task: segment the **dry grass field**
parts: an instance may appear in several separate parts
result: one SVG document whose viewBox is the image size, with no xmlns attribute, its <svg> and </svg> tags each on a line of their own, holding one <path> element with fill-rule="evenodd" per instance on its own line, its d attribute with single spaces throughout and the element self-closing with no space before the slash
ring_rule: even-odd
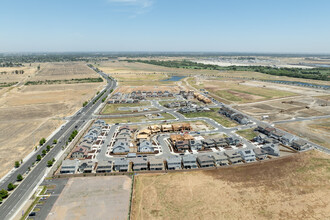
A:
<svg viewBox="0 0 330 220">
<path fill-rule="evenodd" d="M 225 71 L 203 70 L 187 69 L 171 68 L 160 66 L 142 63 L 129 63 L 125 61 L 109 61 L 105 62 L 100 62 L 97 67 L 101 69 L 107 73 L 120 73 L 118 74 L 127 73 L 161 73 L 177 75 L 193 76 L 194 75 L 214 76 L 218 76 L 226 78 L 234 78 L 251 79 L 276 80 L 295 81 L 329 85 L 328 81 L 313 80 L 303 79 L 290 77 L 280 76 L 276 76 L 257 72 L 241 71 Z M 153 59 L 158 60 L 177 60 L 188 59 L 190 58 L 178 57 L 158 57 L 154 58 L 144 58 L 151 61 Z"/>
<path fill-rule="evenodd" d="M 33 63 L 33 64 L 24 64 L 24 66 L 22 67 L 0 67 L 0 82 L 2 83 L 5 82 L 20 82 L 29 79 L 29 78 L 34 76 L 37 71 L 37 67 L 38 65 L 37 63 Z M 23 70 L 24 72 L 24 74 L 14 74 L 11 72 L 16 70 L 19 70 L 17 71 Z M 7 72 L 6 74 L 2 73 L 1 72 Z"/>
<path fill-rule="evenodd" d="M 105 122 L 109 124 L 122 123 L 138 122 L 153 121 L 157 120 L 161 121 L 173 119 L 175 119 L 176 118 L 172 115 L 168 113 L 163 113 L 161 114 L 162 118 L 158 119 L 148 119 L 147 117 L 143 116 L 138 116 L 132 117 L 134 116 L 124 117 L 114 118 L 108 119 L 110 118 L 104 119 L 103 119 Z"/>
<path fill-rule="evenodd" d="M 108 62 L 100 62 L 97 66 L 98 68 L 102 70 L 106 73 L 125 74 L 133 74 L 131 73 L 138 74 L 143 74 L 147 73 L 151 74 L 158 73 L 164 74 L 183 75 L 198 74 L 217 73 L 217 71 L 201 70 L 189 70 L 185 69 L 171 68 L 153 65 L 149 64 L 141 63 L 131 63 L 124 61 L 112 61 Z"/>
<path fill-rule="evenodd" d="M 49 220 L 53 220 L 61 219 L 65 220 L 78 219 L 85 220 L 94 219 L 127 219 L 129 206 L 129 202 L 131 187 L 131 178 L 127 176 L 109 176 L 105 177 L 93 177 L 71 178 L 68 182 L 63 191 L 56 202 L 47 218 Z"/>
<path fill-rule="evenodd" d="M 302 137 L 306 138 L 315 143 L 321 145 L 325 147 L 330 148 L 330 119 L 323 119 L 321 120 L 314 120 L 308 121 L 294 122 L 276 125 L 276 127 L 278 127 L 289 132 Z"/>
<path fill-rule="evenodd" d="M 218 99 L 227 103 L 245 103 L 262 101 L 266 100 L 279 98 L 298 95 L 292 92 L 272 89 L 260 87 L 255 87 L 244 85 L 244 81 L 240 80 L 226 79 L 200 80 L 195 78 L 188 79 L 189 84 L 199 89 L 205 89 L 213 94 Z"/>
<path fill-rule="evenodd" d="M 131 92 L 140 90 L 141 91 L 152 91 L 150 92 L 159 91 L 168 91 L 174 93 L 178 93 L 180 90 L 181 89 L 177 86 L 159 86 L 151 84 L 147 86 L 121 86 L 116 89 L 115 92 L 127 93 L 131 93 Z M 163 99 L 169 99 L 172 97 L 166 97 Z"/>
<path fill-rule="evenodd" d="M 25 86 L 24 83 L 14 86 L 0 90 L 0 149 L 2 153 L 0 155 L 0 178 L 12 168 L 15 160 L 20 160 L 33 150 L 38 141 L 43 137 L 47 138 L 60 124 L 64 123 L 62 117 L 71 115 L 81 107 L 83 102 L 90 99 L 102 88 L 105 83 L 64 84 L 54 85 L 31 85 Z M 75 70 L 71 71 L 78 64 L 65 64 L 68 68 L 68 70 L 59 69 L 60 73 L 53 72 L 55 67 L 49 63 L 52 68 L 51 72 L 54 73 L 54 76 L 47 75 L 48 79 L 79 78 L 80 76 Z M 87 67 L 83 65 L 87 70 L 81 72 L 84 77 L 96 77 L 95 72 L 90 72 Z M 42 76 L 38 72 L 36 77 L 33 73 L 29 80 Z M 50 74 L 44 69 L 42 73 Z"/>
<path fill-rule="evenodd" d="M 135 112 L 131 108 L 134 108 L 138 107 L 142 109 L 144 108 L 148 108 L 148 110 L 158 110 L 155 108 L 151 107 L 150 103 L 146 101 L 143 102 L 126 104 L 106 104 L 102 110 L 101 109 L 101 114 L 115 114 L 130 113 Z M 119 110 L 122 108 L 126 108 L 124 110 Z M 129 109 L 126 109 L 127 107 Z"/>
<path fill-rule="evenodd" d="M 209 171 L 200 171 L 159 174 L 144 174 L 136 176 L 135 181 L 132 208 L 131 219 L 253 219 L 330 219 L 330 157 L 315 151 L 292 155 L 288 157 L 236 167 L 232 167 Z"/>
<path fill-rule="evenodd" d="M 86 66 L 86 63 L 77 62 L 73 62 L 67 63 L 60 62 L 58 63 L 44 63 L 40 64 L 40 71 L 37 72 L 36 76 L 31 79 L 31 81 L 35 81 L 40 80 L 40 81 L 49 80 L 57 80 L 72 79 L 76 79 L 92 77 L 99 77 L 99 75 L 91 69 Z"/>
</svg>

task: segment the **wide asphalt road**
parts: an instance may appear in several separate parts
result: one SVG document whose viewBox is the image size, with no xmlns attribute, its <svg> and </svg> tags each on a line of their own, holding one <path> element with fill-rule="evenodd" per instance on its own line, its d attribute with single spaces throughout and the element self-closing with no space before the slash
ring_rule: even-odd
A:
<svg viewBox="0 0 330 220">
<path fill-rule="evenodd" d="M 36 157 L 39 153 L 41 155 L 42 150 L 46 149 L 46 145 L 52 145 L 55 138 L 58 142 L 42 159 L 30 172 L 25 178 L 4 202 L 0 206 L 0 219 L 10 219 L 15 212 L 22 204 L 29 195 L 34 188 L 43 177 L 45 173 L 45 169 L 47 165 L 47 161 L 52 160 L 62 149 L 62 147 L 68 139 L 74 130 L 78 130 L 84 126 L 92 116 L 93 112 L 101 105 L 102 99 L 106 97 L 116 86 L 116 82 L 111 79 L 104 72 L 99 72 L 100 75 L 106 79 L 108 84 L 105 89 L 105 93 L 100 97 L 99 96 L 102 92 L 98 95 L 93 98 L 89 103 L 78 112 L 70 118 L 70 119 L 51 139 L 46 141 L 46 143 L 35 152 L 35 154 L 26 161 L 1 183 L 0 188 L 7 189 L 8 184 L 15 182 L 18 174 L 24 174 L 33 163 L 36 163 Z"/>
</svg>

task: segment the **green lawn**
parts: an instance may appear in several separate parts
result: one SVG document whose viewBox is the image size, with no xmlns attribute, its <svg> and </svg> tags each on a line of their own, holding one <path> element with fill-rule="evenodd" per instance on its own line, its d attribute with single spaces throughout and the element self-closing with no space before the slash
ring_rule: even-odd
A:
<svg viewBox="0 0 330 220">
<path fill-rule="evenodd" d="M 159 101 L 159 103 L 160 105 L 165 106 L 165 105 L 170 103 L 175 102 L 174 100 L 172 101 Z"/>
<path fill-rule="evenodd" d="M 210 118 L 214 120 L 220 124 L 226 127 L 234 127 L 238 125 L 237 123 L 229 119 L 222 115 L 220 115 L 217 111 L 220 109 L 214 108 L 213 107 L 212 111 L 208 112 L 202 112 L 190 113 L 182 114 L 186 117 L 189 118 L 202 117 L 206 117 Z"/>
<path fill-rule="evenodd" d="M 257 136 L 257 133 L 253 131 L 255 130 L 252 128 L 253 129 L 240 130 L 236 132 L 236 133 L 245 138 L 248 140 L 252 140 L 253 138 Z"/>
</svg>

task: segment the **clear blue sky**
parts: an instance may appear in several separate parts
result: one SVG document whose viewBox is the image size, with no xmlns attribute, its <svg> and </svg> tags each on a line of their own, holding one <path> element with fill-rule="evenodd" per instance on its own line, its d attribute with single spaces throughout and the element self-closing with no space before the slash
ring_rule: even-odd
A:
<svg viewBox="0 0 330 220">
<path fill-rule="evenodd" d="M 205 51 L 228 52 L 264 52 L 287 53 L 330 53 L 330 0 L 325 0 L 0 0 L 0 52 L 27 52 L 48 51 L 52 52 L 73 51 Z"/>
</svg>

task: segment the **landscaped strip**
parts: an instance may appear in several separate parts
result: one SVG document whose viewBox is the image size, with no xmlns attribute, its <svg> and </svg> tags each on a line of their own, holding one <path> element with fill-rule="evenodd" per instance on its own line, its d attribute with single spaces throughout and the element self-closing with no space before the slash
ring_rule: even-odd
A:
<svg viewBox="0 0 330 220">
<path fill-rule="evenodd" d="M 92 83 L 103 82 L 103 79 L 99 77 L 97 78 L 83 78 L 79 79 L 59 80 L 53 80 L 35 81 L 29 81 L 24 84 L 26 85 L 39 85 L 56 84 L 69 84 L 86 83 Z"/>
</svg>

